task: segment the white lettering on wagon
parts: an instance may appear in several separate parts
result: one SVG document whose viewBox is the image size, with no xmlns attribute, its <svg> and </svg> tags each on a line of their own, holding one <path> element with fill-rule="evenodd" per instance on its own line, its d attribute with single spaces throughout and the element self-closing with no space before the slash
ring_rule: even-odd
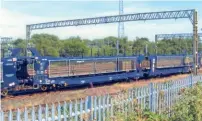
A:
<svg viewBox="0 0 202 121">
<path fill-rule="evenodd" d="M 77 61 L 77 63 L 83 63 L 85 61 Z"/>
<path fill-rule="evenodd" d="M 12 61 L 12 59 L 8 59 L 7 61 Z"/>
<path fill-rule="evenodd" d="M 13 74 L 7 74 L 4 76 L 9 77 L 11 77 L 15 75 Z"/>
<path fill-rule="evenodd" d="M 9 86 L 14 86 L 15 84 L 15 82 L 11 82 L 13 83 L 9 83 Z"/>
<path fill-rule="evenodd" d="M 4 65 L 8 66 L 12 66 L 14 64 L 12 63 L 7 63 Z"/>
</svg>

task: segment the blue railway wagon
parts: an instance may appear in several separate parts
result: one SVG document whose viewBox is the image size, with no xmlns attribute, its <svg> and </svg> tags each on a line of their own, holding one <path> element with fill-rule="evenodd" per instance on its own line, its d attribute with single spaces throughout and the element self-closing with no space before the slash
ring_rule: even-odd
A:
<svg viewBox="0 0 202 121">
<path fill-rule="evenodd" d="M 33 83 L 33 74 L 31 75 L 29 75 L 28 71 L 28 67 L 32 68 L 32 72 L 35 72 L 34 69 L 36 70 L 36 69 L 33 65 L 35 62 L 35 56 L 40 57 L 37 51 L 33 48 L 29 48 L 29 49 L 33 56 L 31 57 L 24 57 L 20 55 L 20 52 L 23 50 L 19 48 L 14 48 L 16 49 L 12 49 L 11 52 L 10 56 L 9 56 L 2 58 L 1 59 L 1 64 L 2 62 L 1 69 L 2 69 L 1 74 L 1 91 L 3 95 L 8 93 L 8 91 L 11 91 L 20 86 L 25 85 L 32 85 Z M 28 66 L 31 64 L 33 66 Z"/>
<path fill-rule="evenodd" d="M 193 55 L 187 55 L 185 58 L 185 64 L 190 67 L 190 65 L 192 69 L 194 64 L 193 61 Z M 197 66 L 199 70 L 201 68 L 202 64 L 202 56 L 200 53 L 198 56 L 198 66 Z"/>
<path fill-rule="evenodd" d="M 16 67 L 16 62 L 15 64 L 16 60 L 14 58 L 10 57 L 11 58 L 5 58 L 1 59 L 2 63 L 1 61 L 1 88 L 4 88 L 16 86 L 14 85 L 16 84 L 18 79 L 17 78 L 17 73 L 16 75 L 17 70 L 18 69 L 14 67 Z"/>
<path fill-rule="evenodd" d="M 190 68 L 192 68 L 192 62 L 191 65 L 187 63 L 186 64 L 184 58 L 188 56 L 180 55 L 176 55 L 162 56 L 156 55 L 158 56 L 149 56 L 148 59 L 150 63 L 149 64 L 151 69 L 147 71 L 147 74 L 150 76 L 161 76 L 180 73 L 185 73 L 190 72 Z"/>
<path fill-rule="evenodd" d="M 144 61 L 144 56 L 112 57 L 100 57 L 94 58 L 90 57 L 86 58 L 63 58 L 45 57 L 40 56 L 36 50 L 30 47 L 30 52 L 33 54 L 29 57 L 19 56 L 21 49 L 14 49 L 10 57 L 4 58 L 2 60 L 3 64 L 2 65 L 3 69 L 1 82 L 1 90 L 5 95 L 7 91 L 12 91 L 17 88 L 24 85 L 33 86 L 31 87 L 37 88 L 41 87 L 43 91 L 46 90 L 47 86 L 55 85 L 64 86 L 69 86 L 86 84 L 93 83 L 103 83 L 109 81 L 113 81 L 134 78 L 138 78 L 142 77 L 141 68 L 140 66 L 143 59 Z"/>
<path fill-rule="evenodd" d="M 38 71 L 41 73 L 36 73 L 34 76 L 34 85 L 45 85 L 49 86 L 54 85 L 66 86 L 69 85 L 69 86 L 86 84 L 93 83 L 101 83 L 126 79 L 134 78 L 138 78 L 142 77 L 140 70 L 140 68 L 136 68 L 137 64 L 138 66 L 144 58 L 143 56 L 133 56 L 129 57 L 116 57 L 94 58 L 66 59 L 58 60 L 41 60 L 41 62 L 43 66 L 42 70 Z"/>
</svg>

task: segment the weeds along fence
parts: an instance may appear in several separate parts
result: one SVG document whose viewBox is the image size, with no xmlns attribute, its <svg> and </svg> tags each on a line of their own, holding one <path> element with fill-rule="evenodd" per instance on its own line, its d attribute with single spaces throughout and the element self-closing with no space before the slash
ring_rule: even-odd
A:
<svg viewBox="0 0 202 121">
<path fill-rule="evenodd" d="M 31 107 L 26 107 L 22 110 L 20 109 L 16 110 L 12 110 L 5 112 L 1 111 L 1 121 L 56 121 L 54 120 L 61 121 L 111 121 L 117 113 L 121 113 L 126 116 L 132 111 L 137 111 L 141 109 L 145 109 L 146 108 L 153 112 L 160 113 L 167 113 L 169 117 L 173 105 L 178 101 L 185 88 L 191 87 L 198 82 L 202 82 L 202 76 L 190 76 L 183 79 L 165 82 L 166 83 L 150 83 L 149 85 L 142 87 L 134 87 L 134 88 L 119 92 L 120 93 L 109 95 L 109 94 L 101 96 L 89 96 L 84 99 L 75 100 L 61 103 L 48 104 Z"/>
</svg>

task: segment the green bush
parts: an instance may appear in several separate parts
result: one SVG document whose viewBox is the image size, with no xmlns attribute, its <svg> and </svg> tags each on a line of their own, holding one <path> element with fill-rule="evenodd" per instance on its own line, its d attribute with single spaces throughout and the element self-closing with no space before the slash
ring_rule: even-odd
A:
<svg viewBox="0 0 202 121">
<path fill-rule="evenodd" d="M 170 117 L 169 118 L 167 114 L 159 114 L 161 115 L 152 112 L 147 109 L 142 110 L 138 109 L 138 105 L 134 106 L 135 108 L 131 111 L 127 113 L 127 117 L 125 114 L 126 113 L 115 113 L 115 116 L 109 120 L 112 121 L 202 121 L 202 87 L 200 83 L 197 84 L 191 88 L 189 88 L 181 90 L 181 94 L 179 95 L 180 97 L 175 105 L 173 105 Z M 115 112 L 117 111 L 116 109 Z"/>
<path fill-rule="evenodd" d="M 168 121 L 168 120 L 167 116 L 163 115 L 160 115 L 152 112 L 147 109 L 143 110 L 135 110 L 127 114 L 127 115 L 126 117 L 124 113 L 116 113 L 114 118 L 110 118 L 112 119 L 108 121 Z"/>
<path fill-rule="evenodd" d="M 202 86 L 199 84 L 197 84 L 197 85 L 190 89 L 186 89 L 184 93 L 183 93 L 181 98 L 180 99 L 173 108 L 172 113 L 172 115 L 170 119 L 172 121 L 202 121 Z"/>
</svg>

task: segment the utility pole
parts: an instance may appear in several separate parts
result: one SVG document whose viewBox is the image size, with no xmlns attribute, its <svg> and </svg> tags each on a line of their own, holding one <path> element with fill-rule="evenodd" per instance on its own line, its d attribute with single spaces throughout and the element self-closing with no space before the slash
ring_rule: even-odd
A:
<svg viewBox="0 0 202 121">
<path fill-rule="evenodd" d="M 144 51 L 145 56 L 148 56 L 148 45 L 146 43 L 145 48 L 145 53 Z"/>
<path fill-rule="evenodd" d="M 197 75 L 198 73 L 198 33 L 197 26 L 198 22 L 197 17 L 197 12 L 195 9 L 193 16 L 193 50 L 194 64 L 194 75 Z"/>
<path fill-rule="evenodd" d="M 157 35 L 155 35 L 155 53 L 157 56 L 158 52 L 157 47 L 158 49 L 157 44 Z"/>
<path fill-rule="evenodd" d="M 119 54 L 119 43 L 120 39 L 124 37 L 124 23 L 123 22 L 119 22 L 118 25 L 118 37 L 116 45 L 117 51 L 117 57 Z M 124 8 L 123 5 L 123 0 L 119 0 L 119 15 L 123 15 L 124 14 L 124 10 L 122 9 Z"/>
<path fill-rule="evenodd" d="M 25 52 L 25 56 L 28 56 L 28 46 L 30 39 L 31 32 L 30 27 L 28 24 L 26 27 L 26 45 Z"/>
</svg>

